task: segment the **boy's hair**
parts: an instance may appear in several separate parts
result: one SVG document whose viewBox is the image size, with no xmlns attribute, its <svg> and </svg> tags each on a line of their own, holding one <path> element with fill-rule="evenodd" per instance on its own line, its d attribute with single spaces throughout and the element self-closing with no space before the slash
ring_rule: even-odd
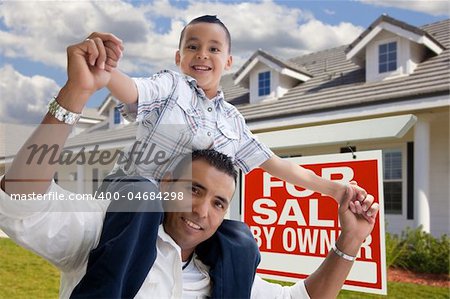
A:
<svg viewBox="0 0 450 299">
<path fill-rule="evenodd" d="M 178 180 L 181 176 L 187 167 L 193 162 L 197 160 L 201 160 L 206 162 L 211 166 L 233 178 L 235 183 L 237 182 L 237 171 L 234 167 L 233 162 L 230 157 L 213 149 L 205 149 L 203 150 L 195 150 L 190 154 L 186 155 L 176 166 L 172 171 L 173 179 Z"/>
<path fill-rule="evenodd" d="M 202 23 L 206 23 L 217 24 L 221 26 L 224 30 L 226 34 L 228 42 L 228 53 L 231 53 L 231 36 L 229 31 L 225 25 L 223 24 L 221 20 L 216 17 L 218 16 L 212 15 L 203 15 L 192 20 L 185 26 L 181 32 L 180 36 L 179 45 L 179 49 L 181 49 L 181 44 L 184 37 L 185 31 L 188 26 L 193 24 Z"/>
</svg>

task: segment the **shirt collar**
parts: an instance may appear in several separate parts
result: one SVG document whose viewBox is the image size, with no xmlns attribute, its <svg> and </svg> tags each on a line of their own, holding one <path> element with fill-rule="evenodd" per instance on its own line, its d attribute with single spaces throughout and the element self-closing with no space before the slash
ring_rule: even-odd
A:
<svg viewBox="0 0 450 299">
<path fill-rule="evenodd" d="M 198 86 L 197 81 L 196 79 L 188 75 L 183 74 L 184 78 L 188 83 L 196 92 L 205 97 L 206 97 L 204 90 Z M 219 87 L 217 94 L 212 100 L 216 103 L 216 105 L 222 100 L 224 100 L 224 94 L 221 88 Z"/>
</svg>

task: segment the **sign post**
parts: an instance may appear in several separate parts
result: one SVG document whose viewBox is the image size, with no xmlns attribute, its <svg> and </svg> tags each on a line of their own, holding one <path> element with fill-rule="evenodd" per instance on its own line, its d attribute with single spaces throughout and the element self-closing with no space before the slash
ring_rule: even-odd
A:
<svg viewBox="0 0 450 299">
<path fill-rule="evenodd" d="M 340 229 L 338 217 L 338 205 L 331 197 L 295 186 L 278 179 L 260 169 L 255 169 L 243 177 L 242 188 L 243 208 L 243 221 L 248 224 L 260 248 L 262 259 L 257 271 L 261 277 L 293 282 L 308 276 L 320 265 L 339 236 Z M 369 193 L 373 195 L 380 208 L 373 231 L 363 244 L 357 258 L 345 283 L 343 289 L 379 294 L 387 294 L 385 251 L 385 239 L 381 151 L 369 151 L 367 152 L 357 152 L 354 159 L 351 154 L 340 154 L 295 158 L 291 160 L 325 178 L 346 183 L 354 180 Z"/>
</svg>

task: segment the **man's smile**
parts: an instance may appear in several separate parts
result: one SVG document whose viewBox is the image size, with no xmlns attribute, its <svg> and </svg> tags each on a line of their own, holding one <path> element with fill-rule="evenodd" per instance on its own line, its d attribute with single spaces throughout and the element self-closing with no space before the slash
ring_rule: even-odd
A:
<svg viewBox="0 0 450 299">
<path fill-rule="evenodd" d="M 203 230 L 203 228 L 197 224 L 190 220 L 184 217 L 181 217 L 182 220 L 191 228 L 197 230 Z"/>
</svg>

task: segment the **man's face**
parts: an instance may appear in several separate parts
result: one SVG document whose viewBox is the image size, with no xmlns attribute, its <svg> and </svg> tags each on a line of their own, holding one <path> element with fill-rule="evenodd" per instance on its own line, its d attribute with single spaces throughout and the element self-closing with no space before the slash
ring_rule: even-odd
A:
<svg viewBox="0 0 450 299">
<path fill-rule="evenodd" d="M 161 191 L 178 192 L 183 192 L 186 197 L 192 197 L 192 212 L 170 212 L 166 213 L 164 221 L 164 228 L 167 234 L 169 234 L 181 248 L 182 252 L 192 252 L 197 245 L 211 237 L 216 231 L 221 224 L 231 201 L 235 188 L 235 183 L 232 177 L 210 165 L 206 162 L 202 160 L 195 160 L 192 164 L 192 174 L 188 170 L 182 175 L 178 181 L 171 183 L 161 183 Z"/>
<path fill-rule="evenodd" d="M 229 52 L 229 44 L 225 30 L 219 24 L 205 23 L 196 23 L 186 27 L 183 39 L 179 51 L 176 52 L 175 60 L 182 73 L 190 76 L 196 79 L 198 84 L 205 92 L 209 99 L 216 96 L 219 84 L 223 71 L 230 69 L 232 62 L 232 58 Z"/>
</svg>

